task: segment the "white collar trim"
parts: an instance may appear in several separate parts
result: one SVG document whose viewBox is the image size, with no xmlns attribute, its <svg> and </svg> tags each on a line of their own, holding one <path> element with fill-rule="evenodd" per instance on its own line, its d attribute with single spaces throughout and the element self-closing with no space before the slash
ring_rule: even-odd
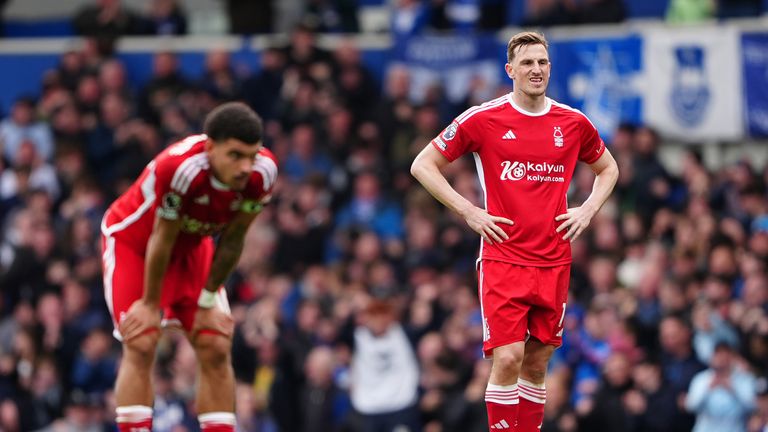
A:
<svg viewBox="0 0 768 432">
<path fill-rule="evenodd" d="M 517 105 L 512 97 L 512 93 L 508 93 L 507 98 L 512 107 L 516 110 L 522 114 L 529 116 L 535 117 L 542 116 L 546 114 L 550 111 L 552 104 L 551 99 L 545 98 L 546 103 L 545 107 L 542 111 L 538 112 L 531 112 L 524 109 Z"/>
<path fill-rule="evenodd" d="M 229 186 L 215 178 L 215 177 L 212 172 L 210 178 L 210 182 L 213 188 L 222 191 L 226 191 L 230 190 Z"/>
</svg>

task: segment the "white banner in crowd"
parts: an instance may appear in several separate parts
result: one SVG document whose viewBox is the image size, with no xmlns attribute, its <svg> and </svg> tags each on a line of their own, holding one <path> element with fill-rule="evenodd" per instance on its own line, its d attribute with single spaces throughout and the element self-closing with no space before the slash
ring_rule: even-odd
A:
<svg viewBox="0 0 768 432">
<path fill-rule="evenodd" d="M 735 28 L 722 26 L 715 31 L 706 32 L 691 28 L 654 28 L 644 32 L 644 48 L 645 82 L 644 118 L 646 123 L 656 128 L 665 136 L 691 141 L 726 140 L 738 139 L 744 136 L 742 71 L 740 50 L 739 33 Z"/>
</svg>

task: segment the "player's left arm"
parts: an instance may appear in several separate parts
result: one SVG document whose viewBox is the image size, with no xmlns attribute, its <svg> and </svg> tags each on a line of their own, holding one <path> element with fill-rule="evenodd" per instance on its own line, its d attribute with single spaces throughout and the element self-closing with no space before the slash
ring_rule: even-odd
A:
<svg viewBox="0 0 768 432">
<path fill-rule="evenodd" d="M 246 233 L 251 223 L 258 214 L 258 211 L 250 212 L 241 212 L 237 213 L 221 234 L 215 251 L 208 278 L 198 300 L 198 307 L 192 331 L 192 338 L 196 337 L 202 329 L 214 331 L 228 338 L 232 337 L 234 330 L 234 323 L 225 302 L 220 302 L 219 296 L 223 295 L 218 290 L 237 264 L 242 252 Z"/>
<path fill-rule="evenodd" d="M 220 237 L 215 251 L 209 276 L 205 286 L 205 290 L 215 293 L 222 284 L 223 284 L 238 262 L 243 249 L 245 236 L 250 225 L 259 212 L 241 212 L 237 213 L 229 224 L 227 224 Z"/>
<path fill-rule="evenodd" d="M 617 181 L 619 172 L 616 161 L 606 148 L 600 157 L 594 162 L 588 165 L 596 175 L 591 194 L 581 206 L 568 209 L 566 213 L 556 216 L 555 221 L 563 221 L 555 231 L 559 233 L 564 230 L 567 230 L 562 239 L 573 241 L 583 232 L 610 195 Z"/>
</svg>

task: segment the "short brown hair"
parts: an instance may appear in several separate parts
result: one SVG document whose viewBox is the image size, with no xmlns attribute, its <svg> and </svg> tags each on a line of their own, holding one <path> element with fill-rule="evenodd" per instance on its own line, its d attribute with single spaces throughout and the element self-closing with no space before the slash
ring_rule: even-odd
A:
<svg viewBox="0 0 768 432">
<path fill-rule="evenodd" d="M 548 43 L 543 34 L 531 31 L 516 33 L 508 42 L 507 51 L 507 55 L 508 63 L 511 63 L 514 58 L 515 52 L 518 48 L 523 46 L 541 44 L 548 50 Z"/>
</svg>

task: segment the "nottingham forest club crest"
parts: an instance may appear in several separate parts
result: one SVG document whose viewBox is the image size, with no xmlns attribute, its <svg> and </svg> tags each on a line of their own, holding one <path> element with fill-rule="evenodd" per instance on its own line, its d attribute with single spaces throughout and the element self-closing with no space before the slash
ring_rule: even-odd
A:
<svg viewBox="0 0 768 432">
<path fill-rule="evenodd" d="M 562 148 L 564 145 L 564 138 L 563 133 L 561 129 L 561 127 L 557 126 L 554 127 L 553 135 L 554 143 L 555 147 Z"/>
</svg>

